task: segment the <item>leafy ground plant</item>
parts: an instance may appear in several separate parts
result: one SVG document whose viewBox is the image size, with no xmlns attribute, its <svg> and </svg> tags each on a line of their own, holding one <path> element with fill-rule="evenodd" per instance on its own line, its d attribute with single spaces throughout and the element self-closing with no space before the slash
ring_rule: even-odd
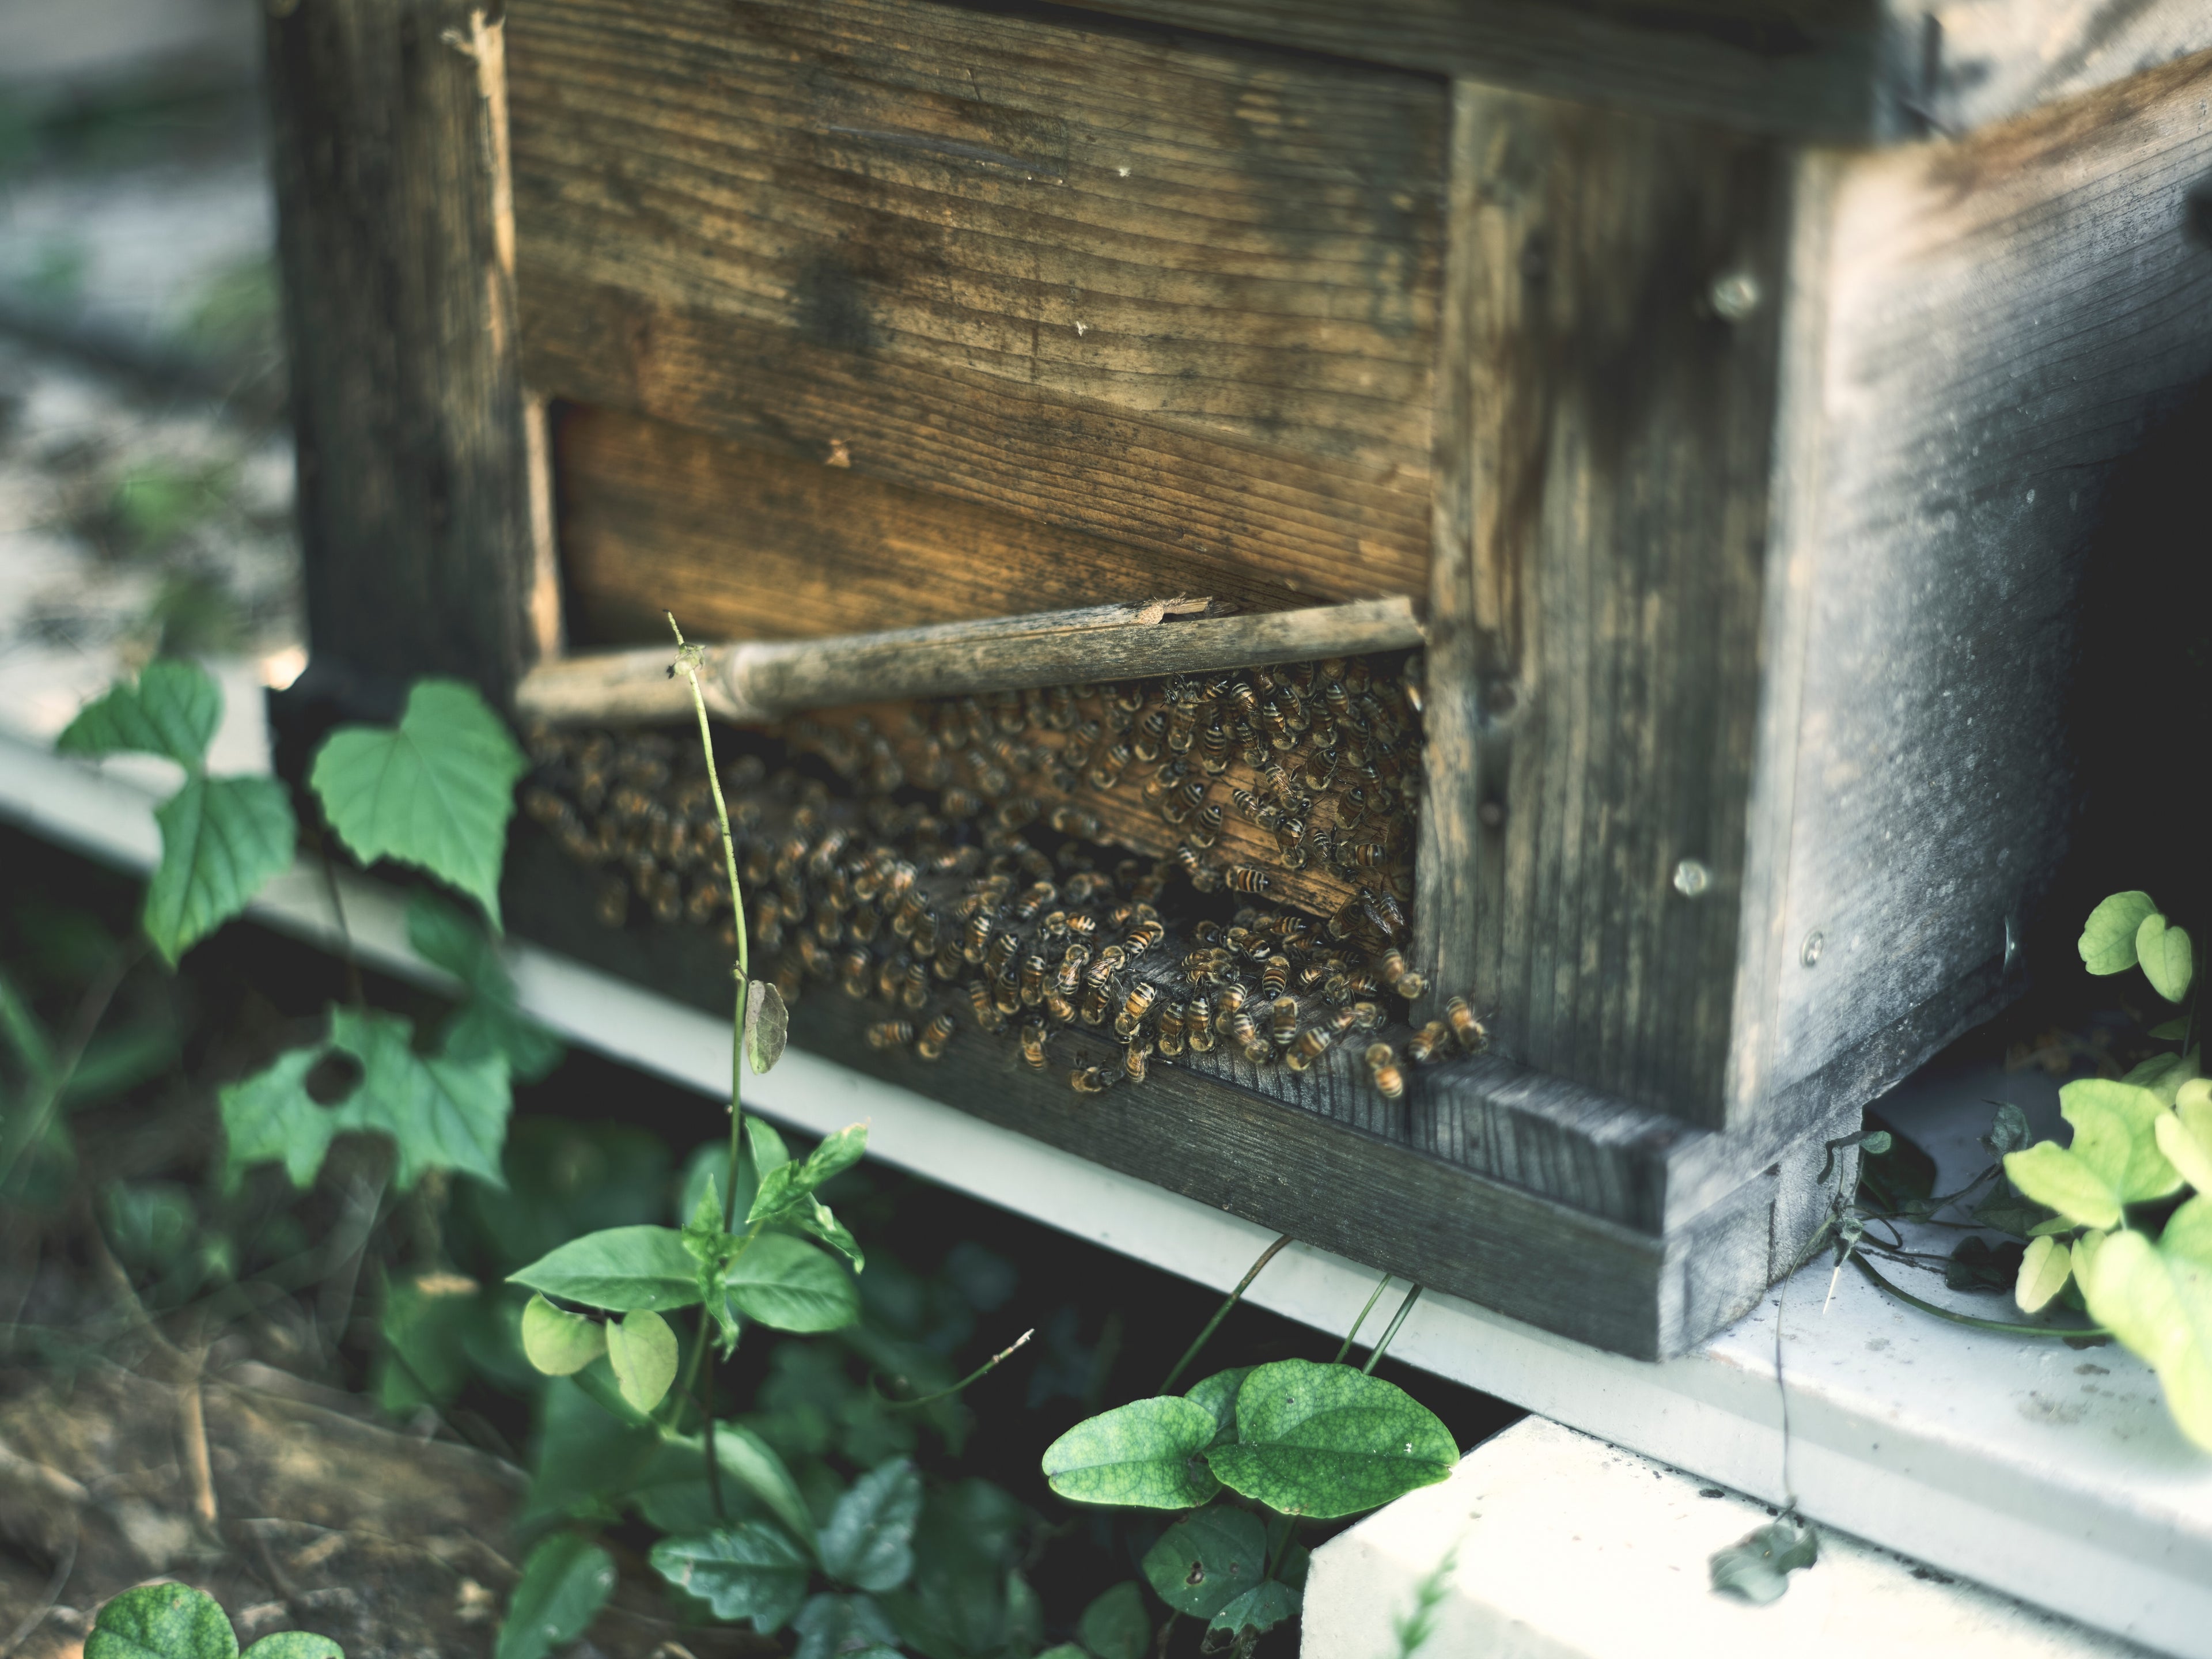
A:
<svg viewBox="0 0 2212 1659">
<path fill-rule="evenodd" d="M 101 1607 L 82 1650 L 86 1659 L 241 1659 L 241 1651 L 231 1624 L 219 1603 L 202 1591 L 178 1583 L 157 1583 L 137 1587 L 111 1599 Z M 343 1649 L 329 1638 L 302 1632 L 284 1632 L 265 1636 L 244 1650 L 243 1659 L 343 1659 Z"/>
</svg>

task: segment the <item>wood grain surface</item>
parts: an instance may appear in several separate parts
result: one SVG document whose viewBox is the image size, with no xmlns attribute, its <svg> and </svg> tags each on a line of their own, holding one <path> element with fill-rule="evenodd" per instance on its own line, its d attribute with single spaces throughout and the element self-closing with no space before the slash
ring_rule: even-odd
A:
<svg viewBox="0 0 2212 1659">
<path fill-rule="evenodd" d="M 538 391 L 661 418 L 782 455 L 1168 554 L 1227 561 L 1303 597 L 1419 592 L 1426 572 L 1430 402 L 1440 246 L 1444 92 L 1433 79 L 1237 46 L 964 10 L 921 1 L 533 0 L 514 9 L 511 61 L 520 279 L 527 368 Z"/>
<path fill-rule="evenodd" d="M 1419 911 L 1443 981 L 1480 987 L 1501 1054 L 1538 1070 L 1708 1126 L 1722 1121 L 1745 808 L 1759 689 L 1759 634 L 1784 189 L 1771 149 L 1720 131 L 1462 84 L 1456 90 L 1451 325 L 1462 386 L 1441 387 L 1431 667 L 1437 708 Z M 1753 297 L 1731 320 L 1715 310 L 1716 285 L 1733 279 Z M 1674 885 L 1684 860 L 1706 872 L 1694 898 Z"/>
<path fill-rule="evenodd" d="M 500 26 L 458 0 L 332 0 L 270 15 L 268 63 L 275 173 L 309 632 L 323 664 L 401 681 L 425 673 L 458 674 L 502 699 L 540 643 L 530 611 L 537 572 L 528 443 L 516 348 Z"/>
</svg>

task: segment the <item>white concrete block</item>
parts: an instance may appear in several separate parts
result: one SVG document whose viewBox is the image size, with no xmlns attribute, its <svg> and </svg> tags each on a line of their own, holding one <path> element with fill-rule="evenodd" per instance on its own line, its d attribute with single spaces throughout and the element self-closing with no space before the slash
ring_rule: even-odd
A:
<svg viewBox="0 0 2212 1659">
<path fill-rule="evenodd" d="M 1396 1626 L 1413 1613 L 1423 1582 L 1443 1568 L 1434 1631 L 1419 1659 L 2113 1659 L 2145 1651 L 1824 1528 L 1817 1565 L 1791 1574 L 1786 1595 L 1763 1607 L 1711 1592 L 1707 1559 L 1771 1519 L 1769 1508 L 1564 1426 L 1532 1416 L 1471 1451 L 1449 1480 L 1391 1504 L 1315 1553 L 1304 1601 L 1304 1659 L 1393 1659 L 1401 1652 Z"/>
</svg>

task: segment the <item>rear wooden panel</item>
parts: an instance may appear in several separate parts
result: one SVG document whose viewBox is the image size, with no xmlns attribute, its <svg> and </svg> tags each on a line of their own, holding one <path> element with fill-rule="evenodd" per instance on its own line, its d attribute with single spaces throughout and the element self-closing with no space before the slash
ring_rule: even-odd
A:
<svg viewBox="0 0 2212 1659">
<path fill-rule="evenodd" d="M 1231 562 L 1290 597 L 1420 592 L 1427 567 L 1431 380 L 1440 255 L 1444 88 L 1413 74 L 964 11 L 914 0 L 718 4 L 703 0 L 516 0 L 509 21 L 518 260 L 526 367 L 536 390 L 670 421 L 781 456 L 1124 542 L 1152 554 Z"/>
</svg>

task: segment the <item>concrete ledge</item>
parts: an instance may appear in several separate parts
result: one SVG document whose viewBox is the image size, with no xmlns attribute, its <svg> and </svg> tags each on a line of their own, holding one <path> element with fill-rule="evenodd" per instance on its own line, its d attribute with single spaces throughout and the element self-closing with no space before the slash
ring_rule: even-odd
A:
<svg viewBox="0 0 2212 1659">
<path fill-rule="evenodd" d="M 1425 1581 L 1435 1581 L 1434 1631 L 1419 1659 L 2117 1659 L 2144 1651 L 1824 1528 L 1817 1565 L 1791 1574 L 1786 1595 L 1762 1608 L 1717 1595 L 1709 1588 L 1708 1558 L 1771 1518 L 1770 1508 L 1559 1425 L 1532 1417 L 1469 1452 L 1449 1480 L 1391 1504 L 1315 1553 L 1305 1598 L 1303 1652 L 1308 1659 L 1383 1659 L 1401 1650 L 1397 1626 L 1416 1607 Z"/>
</svg>

